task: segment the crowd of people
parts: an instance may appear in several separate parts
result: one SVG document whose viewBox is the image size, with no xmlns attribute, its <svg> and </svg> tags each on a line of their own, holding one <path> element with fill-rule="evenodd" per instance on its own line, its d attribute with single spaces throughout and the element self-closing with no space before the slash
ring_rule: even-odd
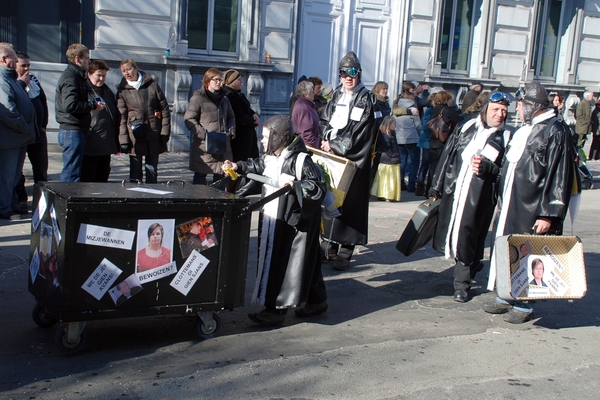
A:
<svg viewBox="0 0 600 400">
<path fill-rule="evenodd" d="M 208 174 L 217 182 L 230 170 L 264 175 L 275 184 L 262 186 L 264 196 L 289 185 L 287 193 L 261 210 L 258 273 L 252 300 L 266 309 L 248 315 L 254 322 L 269 326 L 282 324 L 288 309 L 295 306 L 297 316 L 310 317 L 327 311 L 327 297 L 321 269 L 322 262 L 330 262 L 334 270 L 343 271 L 350 267 L 355 246 L 368 244 L 369 196 L 399 202 L 402 190 L 441 201 L 432 247 L 454 261 L 454 301 L 466 302 L 476 273 L 483 268 L 484 242 L 496 209 L 500 210 L 494 236 L 526 232 L 560 234 L 572 194 L 577 193 L 575 150 L 593 133 L 591 159 L 600 159 L 599 121 L 600 101 L 594 102 L 594 93 L 585 91 L 582 101 L 565 100 L 557 93 L 548 94 L 539 81 L 527 82 L 513 97 L 500 90 L 484 91 L 482 83 L 474 82 L 458 106 L 453 93 L 413 81 L 402 82 L 399 96 L 390 104 L 387 82 L 377 82 L 371 91 L 363 84 L 361 62 L 353 51 L 339 61 L 337 88 L 316 77 L 301 77 L 290 100 L 289 116 L 277 115 L 264 122 L 261 138 L 264 152 L 259 152 L 256 129 L 261 120 L 243 93 L 240 71 L 207 69 L 201 86 L 191 97 L 183 119 L 190 133 L 189 169 L 194 172 L 193 183 L 206 185 Z M 111 155 L 119 151 L 130 156 L 130 178 L 151 183 L 157 182 L 159 155 L 167 150 L 171 125 L 169 107 L 163 91 L 152 76 L 139 69 L 134 59 L 124 59 L 119 66 L 123 77 L 115 93 L 104 84 L 109 67 L 102 60 L 91 61 L 88 48 L 76 43 L 67 49 L 68 66 L 56 86 L 56 119 L 60 126 L 58 140 L 64 151 L 61 182 L 107 182 Z M 0 101 L 10 112 L 0 112 L 0 128 L 5 139 L 0 146 L 1 179 L 0 216 L 5 219 L 23 214 L 18 195 L 25 153 L 29 152 L 36 182 L 47 179 L 46 127 L 48 116 L 45 94 L 38 80 L 29 73 L 29 56 L 15 52 L 11 45 L 0 42 Z M 356 170 L 338 214 L 325 217 L 320 210 L 329 189 L 325 172 L 308 156 L 309 146 L 353 161 Z M 533 318 L 531 305 L 499 299 L 483 308 L 490 313 L 507 313 L 505 320 L 516 324 Z M 516 130 L 507 125 L 508 109 L 515 97 L 522 126 Z M 250 193 L 234 181 L 222 187 L 231 192 Z M 494 287 L 495 258 L 492 253 L 489 289 Z M 432 122 L 447 126 L 448 136 L 441 135 Z"/>
</svg>

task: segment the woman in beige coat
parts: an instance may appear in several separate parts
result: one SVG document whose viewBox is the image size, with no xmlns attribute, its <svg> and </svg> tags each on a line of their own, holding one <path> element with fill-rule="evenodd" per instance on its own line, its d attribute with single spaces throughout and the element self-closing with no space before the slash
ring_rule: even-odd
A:
<svg viewBox="0 0 600 400">
<path fill-rule="evenodd" d="M 235 137 L 235 116 L 229 101 L 221 87 L 223 81 L 219 69 L 209 68 L 203 78 L 203 87 L 195 91 L 190 100 L 184 117 L 186 127 L 190 130 L 191 138 L 189 170 L 194 171 L 193 184 L 207 184 L 206 177 L 209 173 L 213 175 L 213 182 L 223 178 L 222 167 L 224 160 L 232 159 L 231 138 Z M 224 154 L 212 154 L 207 152 L 206 137 L 206 132 L 221 132 L 226 133 L 226 150 Z"/>
</svg>

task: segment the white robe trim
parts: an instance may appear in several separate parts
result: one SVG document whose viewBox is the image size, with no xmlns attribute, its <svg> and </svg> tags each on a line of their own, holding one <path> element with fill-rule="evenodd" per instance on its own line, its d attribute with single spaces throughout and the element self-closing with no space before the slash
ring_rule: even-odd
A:
<svg viewBox="0 0 600 400">
<path fill-rule="evenodd" d="M 457 258 L 457 245 L 460 238 L 460 227 L 465 206 L 469 193 L 470 186 L 474 174 L 472 170 L 472 160 L 474 156 L 480 154 L 486 145 L 487 141 L 491 135 L 503 127 L 485 128 L 480 117 L 469 121 L 463 125 L 461 132 L 468 130 L 474 123 L 477 130 L 470 142 L 461 153 L 462 163 L 455 185 L 452 209 L 445 245 L 445 258 Z M 493 162 L 497 160 L 490 160 Z"/>
<path fill-rule="evenodd" d="M 259 244 L 259 255 L 257 276 L 251 300 L 252 304 L 264 305 L 273 249 L 273 242 L 279 203 L 279 199 L 275 199 L 263 206 L 261 226 L 261 234 Z M 278 156 L 265 155 L 265 167 L 263 175 L 278 182 L 281 174 L 281 170 L 285 159 L 289 157 L 290 152 L 286 149 Z M 267 196 L 279 189 L 278 188 L 263 184 L 264 196 Z"/>
</svg>

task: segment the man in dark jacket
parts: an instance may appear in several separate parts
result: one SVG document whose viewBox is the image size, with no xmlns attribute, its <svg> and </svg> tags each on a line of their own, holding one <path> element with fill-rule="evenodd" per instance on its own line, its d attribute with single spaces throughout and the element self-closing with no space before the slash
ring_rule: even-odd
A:
<svg viewBox="0 0 600 400">
<path fill-rule="evenodd" d="M 457 261 L 454 270 L 454 301 L 467 302 L 471 279 L 481 269 L 486 237 L 496 204 L 494 185 L 499 172 L 504 153 L 505 143 L 510 134 L 504 130 L 510 98 L 502 92 L 494 92 L 486 102 L 477 118 L 471 119 L 450 136 L 445 146 L 434 176 L 431 191 L 433 197 L 442 197 L 433 242 L 434 249 L 445 254 L 445 258 L 453 258 Z M 471 162 L 474 157 L 479 157 L 481 161 L 478 171 L 474 175 Z"/>
<path fill-rule="evenodd" d="M 91 110 L 100 111 L 104 106 L 104 102 L 88 101 L 88 91 L 86 81 L 86 73 L 90 63 L 90 55 L 89 50 L 85 45 L 77 43 L 69 46 L 66 52 L 68 66 L 59 79 L 56 89 L 55 110 L 55 117 L 59 125 L 58 142 L 63 148 L 63 169 L 60 176 L 60 182 L 80 182 L 81 169 L 84 153 L 86 137 L 91 121 Z"/>
<path fill-rule="evenodd" d="M 370 171 L 371 167 L 371 148 L 376 134 L 374 109 L 375 97 L 361 82 L 361 64 L 354 52 L 350 52 L 339 62 L 339 75 L 341 84 L 335 91 L 332 99 L 327 105 L 320 119 L 320 126 L 322 141 L 321 150 L 352 160 L 356 165 L 356 171 L 345 197 L 342 215 L 332 219 L 325 219 L 322 248 L 326 257 L 334 262 L 333 269 L 344 270 L 348 268 L 355 245 L 363 245 L 367 244 L 368 224 Z"/>
<path fill-rule="evenodd" d="M 548 95 L 544 87 L 538 81 L 533 81 L 518 90 L 515 96 L 518 101 L 518 112 L 525 125 L 515 132 L 504 157 L 499 187 L 500 199 L 500 212 L 494 237 L 531 232 L 538 234 L 562 234 L 564 220 L 568 209 L 574 178 L 574 156 L 572 139 L 568 128 L 557 119 L 553 109 L 549 108 Z M 530 305 L 518 302 L 508 302 L 497 297 L 492 304 L 483 304 L 484 311 L 494 314 L 508 313 L 503 319 L 510 323 L 523 323 L 533 318 L 533 310 Z M 496 278 L 496 255 L 492 252 L 488 289 L 493 290 Z"/>
<path fill-rule="evenodd" d="M 17 51 L 17 61 L 15 69 L 18 75 L 18 81 L 23 87 L 27 93 L 35 109 L 36 113 L 37 133 L 36 142 L 27 146 L 27 154 L 31 164 L 32 168 L 34 183 L 42 181 L 47 181 L 48 157 L 46 128 L 48 123 L 48 112 L 47 99 L 44 91 L 38 79 L 32 74 L 30 74 L 30 58 L 26 53 Z M 27 204 L 27 195 L 25 187 L 25 178 L 22 173 L 16 188 L 20 208 L 26 209 Z"/>
<path fill-rule="evenodd" d="M 21 176 L 27 145 L 34 143 L 36 137 L 35 110 L 27 94 L 23 88 L 17 81 L 17 74 L 15 70 L 17 56 L 11 44 L 7 43 L 0 43 L 0 174 L 0 219 L 21 219 L 15 188 Z"/>
</svg>

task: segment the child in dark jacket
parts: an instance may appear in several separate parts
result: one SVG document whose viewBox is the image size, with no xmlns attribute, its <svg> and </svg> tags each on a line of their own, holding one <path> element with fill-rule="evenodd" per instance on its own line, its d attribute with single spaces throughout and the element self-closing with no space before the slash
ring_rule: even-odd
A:
<svg viewBox="0 0 600 400">
<path fill-rule="evenodd" d="M 388 149 L 386 152 L 381 153 L 380 161 L 371 190 L 371 195 L 378 197 L 380 200 L 395 201 L 400 201 L 401 195 L 400 168 L 400 161 L 397 142 L 395 137 L 396 123 L 396 118 L 392 116 L 388 116 L 383 119 L 379 129 L 383 134 L 379 136 L 385 139 Z"/>
</svg>

